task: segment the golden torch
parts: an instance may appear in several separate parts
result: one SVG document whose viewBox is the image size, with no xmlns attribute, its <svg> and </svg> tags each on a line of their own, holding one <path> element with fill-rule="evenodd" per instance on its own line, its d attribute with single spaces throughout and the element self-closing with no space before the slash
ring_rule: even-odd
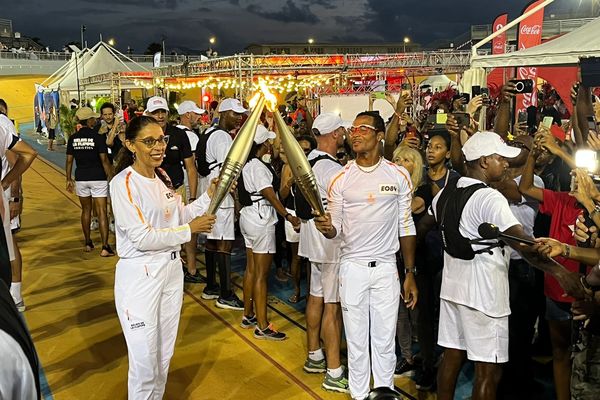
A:
<svg viewBox="0 0 600 400">
<path fill-rule="evenodd" d="M 234 140 L 220 171 L 219 181 L 207 210 L 207 214 L 215 214 L 217 210 L 226 196 L 230 191 L 233 184 L 237 180 L 248 157 L 252 146 L 258 123 L 266 101 L 264 96 L 258 91 L 250 102 L 251 108 L 254 102 L 255 104 L 249 117 L 239 131 Z"/>
<path fill-rule="evenodd" d="M 285 151 L 296 184 L 311 207 L 319 215 L 324 215 L 325 213 L 315 176 L 303 150 L 286 125 L 276 106 L 277 104 L 275 96 L 269 92 L 265 85 L 261 85 L 264 96 L 268 99 L 268 107 L 273 113 L 283 147 Z"/>
</svg>

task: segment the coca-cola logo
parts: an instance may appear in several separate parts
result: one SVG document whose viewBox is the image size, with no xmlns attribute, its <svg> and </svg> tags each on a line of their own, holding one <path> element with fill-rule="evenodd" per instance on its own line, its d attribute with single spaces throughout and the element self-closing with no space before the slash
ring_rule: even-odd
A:
<svg viewBox="0 0 600 400">
<path fill-rule="evenodd" d="M 495 27 L 495 31 L 497 31 L 503 28 L 505 26 L 502 24 L 497 24 Z"/>
<path fill-rule="evenodd" d="M 539 35 L 541 32 L 541 25 L 537 24 L 532 26 L 525 25 L 521 26 L 520 31 L 521 34 L 528 35 Z"/>
</svg>

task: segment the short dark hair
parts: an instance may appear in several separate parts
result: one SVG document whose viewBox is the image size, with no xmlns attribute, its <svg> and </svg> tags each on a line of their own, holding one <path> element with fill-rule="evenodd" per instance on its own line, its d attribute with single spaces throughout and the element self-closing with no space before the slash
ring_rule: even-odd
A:
<svg viewBox="0 0 600 400">
<path fill-rule="evenodd" d="M 111 108 L 111 109 L 114 114 L 116 112 L 116 108 L 115 105 L 109 102 L 104 102 L 100 108 L 100 112 L 101 114 L 103 110 L 107 108 Z"/>
<path fill-rule="evenodd" d="M 385 123 L 378 111 L 366 111 L 359 113 L 356 117 L 356 118 L 360 117 L 365 116 L 371 117 L 373 120 L 373 125 L 375 129 L 376 127 L 376 133 L 383 132 L 385 133 Z"/>
<path fill-rule="evenodd" d="M 311 150 L 313 150 L 317 148 L 317 143 L 315 138 L 309 135 L 300 135 L 297 139 L 298 142 L 303 141 L 309 142 Z"/>
<path fill-rule="evenodd" d="M 1 98 L 0 99 L 0 107 L 2 107 L 6 109 L 7 110 L 8 110 L 8 106 L 5 100 Z"/>
</svg>

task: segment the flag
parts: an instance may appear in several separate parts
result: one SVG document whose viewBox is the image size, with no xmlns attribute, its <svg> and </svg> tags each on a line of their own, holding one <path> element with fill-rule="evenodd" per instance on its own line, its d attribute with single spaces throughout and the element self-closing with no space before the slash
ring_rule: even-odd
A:
<svg viewBox="0 0 600 400">
<path fill-rule="evenodd" d="M 492 54 L 502 54 L 506 52 L 506 31 L 493 39 L 492 44 Z M 508 19 L 508 15 L 509 14 L 505 13 L 498 16 L 494 21 L 492 27 L 494 33 L 503 28 L 507 23 Z"/>
<path fill-rule="evenodd" d="M 154 68 L 158 68 L 160 67 L 161 59 L 161 52 L 156 52 L 154 55 L 153 66 Z"/>
</svg>

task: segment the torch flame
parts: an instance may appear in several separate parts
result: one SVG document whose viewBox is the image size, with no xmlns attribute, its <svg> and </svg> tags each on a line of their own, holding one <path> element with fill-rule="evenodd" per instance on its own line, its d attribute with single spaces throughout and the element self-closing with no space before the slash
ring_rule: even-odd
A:
<svg viewBox="0 0 600 400">
<path fill-rule="evenodd" d="M 274 93 L 270 92 L 268 87 L 264 81 L 260 81 L 259 85 L 261 90 L 261 91 L 265 97 L 267 104 L 267 109 L 272 112 L 278 111 L 277 110 L 277 99 Z"/>
<path fill-rule="evenodd" d="M 261 94 L 261 92 L 256 92 L 253 96 L 249 102 L 249 107 L 250 109 L 254 109 L 260 98 Z"/>
</svg>

